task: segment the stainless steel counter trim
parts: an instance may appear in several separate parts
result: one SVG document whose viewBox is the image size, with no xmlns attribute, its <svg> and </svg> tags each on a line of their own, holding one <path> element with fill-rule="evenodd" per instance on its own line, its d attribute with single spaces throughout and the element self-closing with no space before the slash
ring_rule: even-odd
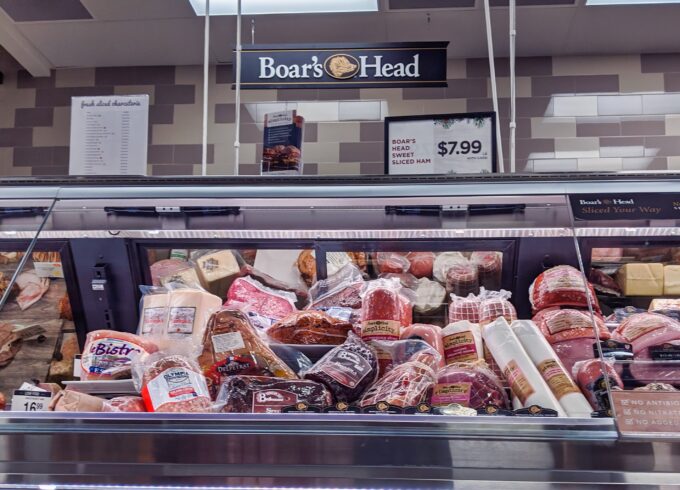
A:
<svg viewBox="0 0 680 490">
<path fill-rule="evenodd" d="M 371 230 L 195 230 L 48 230 L 40 232 L 40 239 L 103 238 L 168 239 L 283 240 L 388 240 L 435 239 L 494 238 L 536 237 L 573 237 L 572 230 L 565 228 L 465 229 Z M 36 233 L 30 231 L 0 231 L 0 238 L 31 239 Z"/>
<path fill-rule="evenodd" d="M 676 236 L 680 237 L 680 227 L 595 227 L 591 228 L 587 227 L 576 227 L 574 230 L 576 237 L 648 237 L 671 236 Z"/>
</svg>

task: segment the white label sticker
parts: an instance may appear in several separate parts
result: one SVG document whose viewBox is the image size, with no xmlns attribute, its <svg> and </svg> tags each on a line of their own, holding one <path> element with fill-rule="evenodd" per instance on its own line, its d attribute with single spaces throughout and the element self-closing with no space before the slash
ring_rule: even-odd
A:
<svg viewBox="0 0 680 490">
<path fill-rule="evenodd" d="M 169 318 L 167 330 L 169 334 L 192 334 L 196 312 L 196 307 L 171 307 L 169 313 Z"/>
<path fill-rule="evenodd" d="M 202 375 L 193 371 L 180 367 L 168 369 L 164 371 L 149 382 L 146 388 L 148 391 L 154 410 L 163 405 L 188 401 L 196 398 L 203 397 L 209 400 L 209 395 Z"/>
<path fill-rule="evenodd" d="M 52 397 L 52 393 L 47 391 L 37 391 L 15 390 L 12 397 L 11 410 L 16 411 L 32 412 L 39 411 L 47 411 Z"/>
<path fill-rule="evenodd" d="M 34 269 L 38 277 L 45 278 L 64 278 L 63 268 L 61 262 L 34 262 Z"/>
<path fill-rule="evenodd" d="M 245 349 L 245 344 L 242 336 L 240 332 L 232 332 L 223 334 L 212 336 L 213 348 L 216 353 L 237 351 L 238 350 Z"/>
</svg>

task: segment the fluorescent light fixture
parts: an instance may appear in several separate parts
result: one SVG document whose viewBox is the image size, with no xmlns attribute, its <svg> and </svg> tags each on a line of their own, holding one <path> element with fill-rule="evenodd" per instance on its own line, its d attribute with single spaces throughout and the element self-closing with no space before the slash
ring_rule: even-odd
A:
<svg viewBox="0 0 680 490">
<path fill-rule="evenodd" d="M 371 12 L 378 11 L 378 0 L 242 0 L 242 15 L 278 14 L 357 12 Z M 237 15 L 237 0 L 210 0 L 210 15 Z M 197 15 L 204 16 L 206 11 L 206 0 L 189 0 Z"/>
<path fill-rule="evenodd" d="M 680 0 L 586 0 L 586 6 L 609 5 L 643 5 L 650 4 L 648 5 L 659 4 L 671 4 L 680 3 Z"/>
</svg>

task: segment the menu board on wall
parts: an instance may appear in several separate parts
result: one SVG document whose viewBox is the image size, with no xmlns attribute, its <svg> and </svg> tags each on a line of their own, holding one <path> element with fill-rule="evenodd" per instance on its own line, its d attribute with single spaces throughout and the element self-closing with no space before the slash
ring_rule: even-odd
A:
<svg viewBox="0 0 680 490">
<path fill-rule="evenodd" d="M 482 113 L 448 114 L 421 116 L 389 117 L 385 119 L 385 174 L 443 174 L 466 173 L 491 173 L 496 171 L 495 112 Z"/>
<path fill-rule="evenodd" d="M 70 160 L 69 175 L 147 175 L 147 155 L 149 95 L 134 95 L 132 96 L 107 96 L 73 97 L 71 107 Z"/>
</svg>

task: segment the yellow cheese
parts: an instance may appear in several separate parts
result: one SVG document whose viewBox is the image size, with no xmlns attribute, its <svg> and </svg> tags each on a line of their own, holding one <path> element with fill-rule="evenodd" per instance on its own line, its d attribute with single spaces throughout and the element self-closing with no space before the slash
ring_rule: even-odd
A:
<svg viewBox="0 0 680 490">
<path fill-rule="evenodd" d="M 224 299 L 229 288 L 234 279 L 238 276 L 240 269 L 239 265 L 233 253 L 229 250 L 221 250 L 201 256 L 196 261 L 196 268 L 203 287 L 213 294 L 218 296 Z"/>
<path fill-rule="evenodd" d="M 656 298 L 651 301 L 648 311 L 652 312 L 662 310 L 680 310 L 680 299 L 662 298 Z"/>
<path fill-rule="evenodd" d="M 619 270 L 616 278 L 625 295 L 630 296 L 659 296 L 663 294 L 664 282 L 664 268 L 663 264 L 657 263 L 630 263 L 622 266 Z"/>
<path fill-rule="evenodd" d="M 664 295 L 680 295 L 680 265 L 665 265 L 664 268 Z"/>
</svg>

